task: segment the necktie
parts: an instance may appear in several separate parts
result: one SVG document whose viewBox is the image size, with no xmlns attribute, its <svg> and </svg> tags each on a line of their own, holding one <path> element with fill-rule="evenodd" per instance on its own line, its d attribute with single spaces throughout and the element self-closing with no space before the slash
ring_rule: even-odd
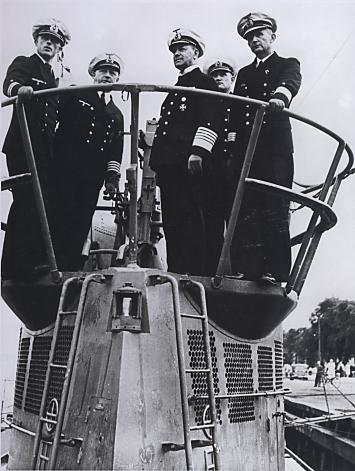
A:
<svg viewBox="0 0 355 471">
<path fill-rule="evenodd" d="M 45 66 L 48 73 L 53 81 L 55 81 L 55 78 L 54 73 L 52 67 L 49 63 L 46 63 Z"/>
<path fill-rule="evenodd" d="M 106 93 L 102 92 L 100 98 L 103 105 L 106 106 L 105 94 Z"/>
</svg>

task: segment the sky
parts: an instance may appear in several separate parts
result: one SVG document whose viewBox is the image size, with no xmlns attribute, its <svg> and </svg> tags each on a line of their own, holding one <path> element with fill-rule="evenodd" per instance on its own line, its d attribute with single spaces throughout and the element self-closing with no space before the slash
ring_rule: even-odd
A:
<svg viewBox="0 0 355 471">
<path fill-rule="evenodd" d="M 354 122 L 355 102 L 354 86 L 355 80 L 354 50 L 355 46 L 355 0 L 341 1 L 284 0 L 280 1 L 175 1 L 99 1 L 57 0 L 35 1 L 27 0 L 22 2 L 1 0 L 1 31 L 0 35 L 1 53 L 1 83 L 11 61 L 18 55 L 30 55 L 35 51 L 31 33 L 32 26 L 39 18 L 54 17 L 63 20 L 71 32 L 71 42 L 64 49 L 66 63 L 71 68 L 73 81 L 78 84 L 91 84 L 87 69 L 89 61 L 100 52 L 115 52 L 123 59 L 125 66 L 120 81 L 124 83 L 153 83 L 163 85 L 174 85 L 177 76 L 167 44 L 169 32 L 179 27 L 186 27 L 196 31 L 206 40 L 206 53 L 199 63 L 203 66 L 210 59 L 219 56 L 233 57 L 238 68 L 248 64 L 253 58 L 245 40 L 236 34 L 236 24 L 240 18 L 251 11 L 262 11 L 274 17 L 278 25 L 275 49 L 280 56 L 297 57 L 300 61 L 303 80 L 299 94 L 292 103 L 291 111 L 314 120 L 337 133 L 355 150 Z M 307 325 L 310 314 L 323 299 L 334 296 L 343 299 L 355 299 L 354 265 L 355 259 L 355 175 L 344 181 L 334 206 L 339 223 L 323 236 L 297 307 L 284 323 L 285 330 Z M 295 180 L 307 184 L 319 183 L 323 180 L 335 150 L 335 143 L 304 125 L 293 123 L 293 130 L 295 145 Z M 2 375 L 6 377 L 12 375 L 18 340 L 19 323 L 3 302 L 1 306 L 1 331 Z M 141 97 L 141 111 L 140 126 L 144 129 L 146 120 L 158 116 L 163 94 Z M 10 112 L 8 108 L 1 111 L 0 137 L 2 142 L 9 122 Z M 305 227 L 305 216 L 297 213 L 291 226 L 293 234 Z M 124 112 L 128 129 L 129 104 L 122 101 L 121 94 L 117 93 L 114 99 Z M 5 221 L 10 202 L 9 193 L 2 196 L 2 221 Z M 5 159 L 0 159 L 1 177 L 6 175 Z"/>
</svg>

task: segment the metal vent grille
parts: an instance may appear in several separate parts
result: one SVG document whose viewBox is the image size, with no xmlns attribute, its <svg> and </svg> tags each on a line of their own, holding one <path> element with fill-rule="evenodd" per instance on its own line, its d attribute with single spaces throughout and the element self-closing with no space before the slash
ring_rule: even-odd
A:
<svg viewBox="0 0 355 471">
<path fill-rule="evenodd" d="M 204 346 L 202 330 L 187 330 L 190 362 L 190 368 L 206 368 Z M 206 373 L 191 373 L 193 394 L 197 395 L 208 395 L 207 377 Z M 209 336 L 211 351 L 212 369 L 213 373 L 214 391 L 216 395 L 220 393 L 219 383 L 217 362 L 215 342 L 215 335 L 210 330 Z M 208 404 L 208 400 L 198 400 L 194 403 L 195 419 L 196 425 L 201 425 L 204 423 L 203 418 L 204 410 Z M 221 406 L 220 399 L 216 399 L 216 419 L 222 425 L 221 414 Z M 210 420 L 209 410 L 205 417 L 205 422 Z"/>
<path fill-rule="evenodd" d="M 257 352 L 258 364 L 259 391 L 273 390 L 273 361 L 272 348 L 265 346 L 258 346 Z"/>
<path fill-rule="evenodd" d="M 22 404 L 24 388 L 26 374 L 30 343 L 30 338 L 23 338 L 20 343 L 19 350 L 17 365 L 16 377 L 15 386 L 14 403 L 17 408 L 22 408 Z"/>
<path fill-rule="evenodd" d="M 42 398 L 42 394 L 44 385 L 50 350 L 52 337 L 35 337 L 33 343 L 27 389 L 25 404 L 25 410 L 29 412 L 39 413 Z"/>
<path fill-rule="evenodd" d="M 62 326 L 59 332 L 56 349 L 54 357 L 54 363 L 56 364 L 67 365 L 72 339 L 73 334 L 74 326 Z M 60 404 L 60 400 L 64 383 L 65 373 L 65 369 L 55 369 L 53 371 L 51 377 L 47 402 L 47 407 L 52 398 L 56 398 Z"/>
<path fill-rule="evenodd" d="M 283 387 L 283 345 L 281 341 L 275 341 L 275 383 L 276 389 L 282 389 Z"/>
<path fill-rule="evenodd" d="M 253 393 L 253 380 L 252 357 L 252 350 L 250 345 L 246 344 L 223 343 L 224 351 L 224 358 L 226 381 L 227 394 L 248 393 Z M 228 398 L 228 416 L 230 423 L 235 423 L 251 421 L 255 419 L 254 399 L 246 397 L 244 398 Z"/>
</svg>

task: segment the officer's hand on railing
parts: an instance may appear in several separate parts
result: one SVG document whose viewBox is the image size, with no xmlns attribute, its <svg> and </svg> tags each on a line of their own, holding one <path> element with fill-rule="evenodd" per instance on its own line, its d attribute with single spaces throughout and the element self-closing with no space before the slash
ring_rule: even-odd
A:
<svg viewBox="0 0 355 471">
<path fill-rule="evenodd" d="M 21 103 L 25 103 L 31 101 L 33 96 L 33 88 L 30 86 L 23 86 L 19 88 L 18 93 L 18 101 Z"/>
<path fill-rule="evenodd" d="M 285 107 L 285 104 L 283 100 L 275 98 L 271 98 L 269 101 L 269 108 L 271 111 L 278 112 L 282 111 Z"/>
<path fill-rule="evenodd" d="M 190 175 L 198 175 L 202 173 L 202 159 L 201 157 L 194 154 L 191 154 L 188 160 L 188 171 Z"/>
<path fill-rule="evenodd" d="M 147 143 L 145 138 L 145 134 L 143 130 L 140 129 L 139 131 L 138 146 L 138 147 L 144 151 L 145 150 L 149 147 Z"/>
<path fill-rule="evenodd" d="M 106 200 L 114 200 L 118 192 L 119 188 L 119 186 L 120 174 L 116 172 L 110 171 L 106 173 L 105 183 L 105 187 L 103 199 Z"/>
</svg>

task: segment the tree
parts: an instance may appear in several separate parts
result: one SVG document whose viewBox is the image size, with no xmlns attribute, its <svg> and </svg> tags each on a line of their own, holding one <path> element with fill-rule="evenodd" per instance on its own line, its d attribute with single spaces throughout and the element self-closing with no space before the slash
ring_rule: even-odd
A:
<svg viewBox="0 0 355 471">
<path fill-rule="evenodd" d="M 310 327 L 306 327 L 297 329 L 290 329 L 284 336 L 284 342 L 285 362 L 291 363 L 295 357 L 299 361 L 305 361 L 313 366 L 318 358 L 318 345 L 319 337 L 318 322 L 320 322 L 320 330 L 322 359 L 327 361 L 332 357 L 335 361 L 337 358 L 346 363 L 355 353 L 355 301 L 343 300 L 332 297 L 320 302 L 310 316 Z"/>
</svg>

